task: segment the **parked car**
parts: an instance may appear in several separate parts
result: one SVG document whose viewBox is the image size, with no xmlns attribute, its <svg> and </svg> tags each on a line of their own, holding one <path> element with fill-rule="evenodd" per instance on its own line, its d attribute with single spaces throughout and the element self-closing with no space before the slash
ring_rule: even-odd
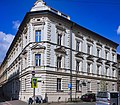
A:
<svg viewBox="0 0 120 105">
<path fill-rule="evenodd" d="M 120 93 L 118 92 L 112 92 L 104 91 L 106 92 L 101 91 L 99 92 L 97 92 L 96 103 L 96 105 L 120 105 Z"/>
<path fill-rule="evenodd" d="M 84 101 L 91 102 L 96 101 L 96 97 L 95 93 L 88 93 L 86 94 L 85 94 L 81 96 L 81 100 Z"/>
</svg>

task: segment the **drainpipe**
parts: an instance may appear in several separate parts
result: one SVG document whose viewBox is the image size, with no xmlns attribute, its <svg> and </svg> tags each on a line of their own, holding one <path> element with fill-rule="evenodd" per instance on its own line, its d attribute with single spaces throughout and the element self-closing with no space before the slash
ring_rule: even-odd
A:
<svg viewBox="0 0 120 105">
<path fill-rule="evenodd" d="M 72 26 L 70 28 L 70 82 L 71 86 L 70 91 L 70 101 L 72 101 L 72 36 L 73 26 L 76 24 L 72 23 Z"/>
</svg>

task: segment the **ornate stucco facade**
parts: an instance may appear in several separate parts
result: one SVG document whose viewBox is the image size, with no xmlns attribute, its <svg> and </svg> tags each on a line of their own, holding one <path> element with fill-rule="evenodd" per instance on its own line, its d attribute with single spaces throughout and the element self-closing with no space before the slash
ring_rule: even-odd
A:
<svg viewBox="0 0 120 105">
<path fill-rule="evenodd" d="M 70 20 L 70 17 L 58 11 L 47 6 L 42 0 L 38 0 L 32 8 L 26 15 L 22 22 L 16 35 L 9 49 L 3 62 L 0 67 L 0 84 L 3 88 L 3 94 L 10 98 L 16 98 L 21 100 L 26 101 L 33 95 L 33 88 L 31 88 L 32 71 L 35 71 L 35 77 L 37 77 L 40 82 L 38 82 L 38 88 L 35 89 L 35 94 L 40 95 L 44 98 L 47 97 L 49 102 L 52 101 L 63 101 L 67 101 L 70 96 L 70 90 L 68 87 L 72 76 L 72 97 L 77 98 L 86 93 L 91 92 L 95 93 L 101 90 L 113 91 L 117 91 L 117 72 L 118 74 L 117 65 L 117 56 L 116 49 L 118 44 L 95 33 L 85 28 L 78 25 Z"/>
</svg>

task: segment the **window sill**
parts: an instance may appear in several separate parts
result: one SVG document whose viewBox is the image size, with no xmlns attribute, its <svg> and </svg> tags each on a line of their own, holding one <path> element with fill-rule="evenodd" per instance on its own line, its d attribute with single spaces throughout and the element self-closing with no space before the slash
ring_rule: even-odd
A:
<svg viewBox="0 0 120 105">
<path fill-rule="evenodd" d="M 76 91 L 77 93 L 81 93 L 83 91 Z"/>
<path fill-rule="evenodd" d="M 65 92 L 62 90 L 57 90 L 57 92 Z"/>
</svg>

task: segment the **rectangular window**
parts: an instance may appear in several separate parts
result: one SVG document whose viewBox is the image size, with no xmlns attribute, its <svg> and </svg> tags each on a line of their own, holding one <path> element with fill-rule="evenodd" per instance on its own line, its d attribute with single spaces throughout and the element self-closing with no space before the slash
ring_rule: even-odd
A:
<svg viewBox="0 0 120 105">
<path fill-rule="evenodd" d="M 105 51 L 105 59 L 109 60 L 108 59 L 109 53 L 108 51 Z"/>
<path fill-rule="evenodd" d="M 61 68 L 61 63 L 62 57 L 60 56 L 61 57 L 57 57 L 57 68 Z"/>
<path fill-rule="evenodd" d="M 107 70 L 110 68 L 107 67 L 106 66 L 104 75 L 107 76 L 109 75 L 107 75 L 109 71 Z"/>
<path fill-rule="evenodd" d="M 57 78 L 57 91 L 61 91 L 61 78 Z"/>
<path fill-rule="evenodd" d="M 36 30 L 35 35 L 35 42 L 41 42 L 41 30 Z"/>
<path fill-rule="evenodd" d="M 100 83 L 97 83 L 97 91 L 100 91 Z"/>
<path fill-rule="evenodd" d="M 115 73 L 115 69 L 112 69 L 112 76 L 115 77 L 116 76 Z"/>
<path fill-rule="evenodd" d="M 115 54 L 112 54 L 112 61 L 115 62 Z"/>
<path fill-rule="evenodd" d="M 79 51 L 80 41 L 76 41 L 76 51 Z"/>
<path fill-rule="evenodd" d="M 100 65 L 97 65 L 97 75 L 100 75 Z"/>
<path fill-rule="evenodd" d="M 41 66 L 41 54 L 35 54 L 35 65 L 37 66 Z"/>
<path fill-rule="evenodd" d="M 91 65 L 90 63 L 87 63 L 87 73 L 90 73 L 90 69 Z"/>
<path fill-rule="evenodd" d="M 87 45 L 87 52 L 88 54 L 92 54 L 92 45 L 88 44 Z"/>
<path fill-rule="evenodd" d="M 76 80 L 76 92 L 79 92 L 80 90 L 80 81 L 78 80 Z"/>
<path fill-rule="evenodd" d="M 62 35 L 58 34 L 57 43 L 59 45 L 61 45 Z"/>
<path fill-rule="evenodd" d="M 97 49 L 97 57 L 100 57 L 100 49 Z"/>
<path fill-rule="evenodd" d="M 76 70 L 78 73 L 79 69 L 79 63 L 81 62 L 77 61 L 76 62 Z"/>
<path fill-rule="evenodd" d="M 115 84 L 112 84 L 112 91 L 115 91 Z"/>
<path fill-rule="evenodd" d="M 91 83 L 89 81 L 87 84 L 87 91 L 90 91 L 91 89 L 91 85 L 90 87 Z"/>
</svg>

